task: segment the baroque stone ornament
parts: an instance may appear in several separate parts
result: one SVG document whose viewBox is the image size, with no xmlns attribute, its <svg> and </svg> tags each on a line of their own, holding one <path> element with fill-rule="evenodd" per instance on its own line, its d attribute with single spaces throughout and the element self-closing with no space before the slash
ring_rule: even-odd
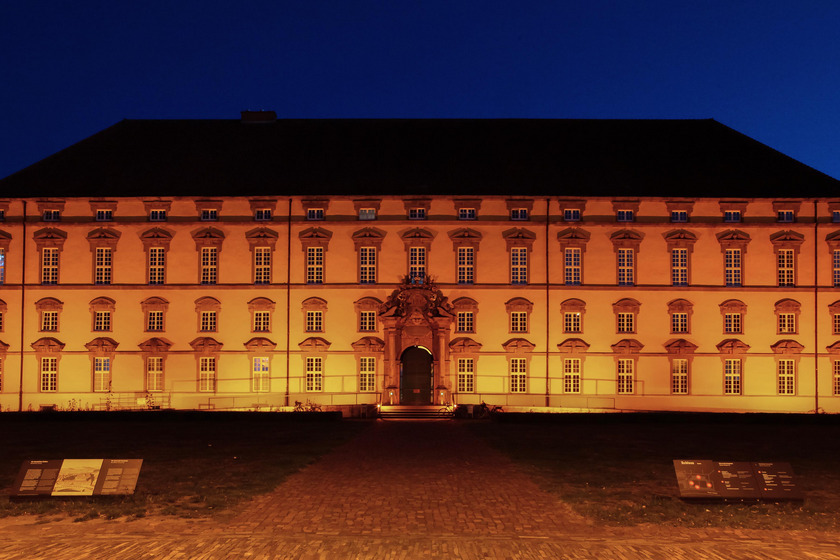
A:
<svg viewBox="0 0 840 560">
<path fill-rule="evenodd" d="M 406 274 L 397 289 L 392 292 L 387 299 L 380 307 L 380 317 L 413 317 L 417 319 L 421 317 L 452 317 L 452 307 L 447 298 L 436 285 L 432 277 L 427 276 L 422 279 L 410 277 Z"/>
</svg>

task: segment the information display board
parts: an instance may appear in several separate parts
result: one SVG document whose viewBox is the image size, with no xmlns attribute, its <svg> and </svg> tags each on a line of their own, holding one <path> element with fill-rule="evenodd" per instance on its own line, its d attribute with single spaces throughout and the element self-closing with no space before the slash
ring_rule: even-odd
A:
<svg viewBox="0 0 840 560">
<path fill-rule="evenodd" d="M 143 459 L 66 459 L 62 460 L 36 460 L 24 461 L 12 490 L 11 496 L 83 496 L 106 495 L 125 495 L 134 493 Z"/>
<path fill-rule="evenodd" d="M 708 460 L 673 460 L 681 498 L 688 499 L 729 499 L 742 500 L 746 499 L 787 500 L 800 500 L 804 497 L 797 485 L 793 471 L 789 463 L 779 462 L 720 462 Z"/>
</svg>

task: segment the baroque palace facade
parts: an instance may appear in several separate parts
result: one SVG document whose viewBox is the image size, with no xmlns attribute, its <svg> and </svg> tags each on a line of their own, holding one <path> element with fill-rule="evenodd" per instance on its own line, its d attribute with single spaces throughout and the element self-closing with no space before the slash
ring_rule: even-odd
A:
<svg viewBox="0 0 840 560">
<path fill-rule="evenodd" d="M 265 112 L 244 112 L 240 121 L 125 121 L 0 181 L 0 407 L 4 410 L 139 408 L 277 409 L 306 399 L 328 408 L 384 404 L 492 403 L 512 409 L 840 412 L 840 183 L 713 121 L 326 120 L 284 122 Z"/>
</svg>

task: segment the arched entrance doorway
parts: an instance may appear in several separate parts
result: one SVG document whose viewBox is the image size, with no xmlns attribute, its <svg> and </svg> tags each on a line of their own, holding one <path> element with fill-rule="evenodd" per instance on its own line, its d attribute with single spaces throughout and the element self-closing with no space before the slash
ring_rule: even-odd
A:
<svg viewBox="0 0 840 560">
<path fill-rule="evenodd" d="M 432 403 L 433 357 L 429 350 L 421 346 L 410 346 L 402 353 L 400 361 L 400 403 L 411 405 L 427 405 Z"/>
</svg>

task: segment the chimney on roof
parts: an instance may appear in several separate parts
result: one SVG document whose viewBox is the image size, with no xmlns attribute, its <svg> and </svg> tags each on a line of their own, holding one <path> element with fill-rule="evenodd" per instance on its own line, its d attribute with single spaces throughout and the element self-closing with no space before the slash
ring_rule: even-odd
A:
<svg viewBox="0 0 840 560">
<path fill-rule="evenodd" d="M 241 122 L 246 124 L 253 123 L 271 123 L 276 122 L 277 118 L 275 111 L 262 111 L 264 110 L 254 111 L 246 110 L 241 112 Z"/>
</svg>

